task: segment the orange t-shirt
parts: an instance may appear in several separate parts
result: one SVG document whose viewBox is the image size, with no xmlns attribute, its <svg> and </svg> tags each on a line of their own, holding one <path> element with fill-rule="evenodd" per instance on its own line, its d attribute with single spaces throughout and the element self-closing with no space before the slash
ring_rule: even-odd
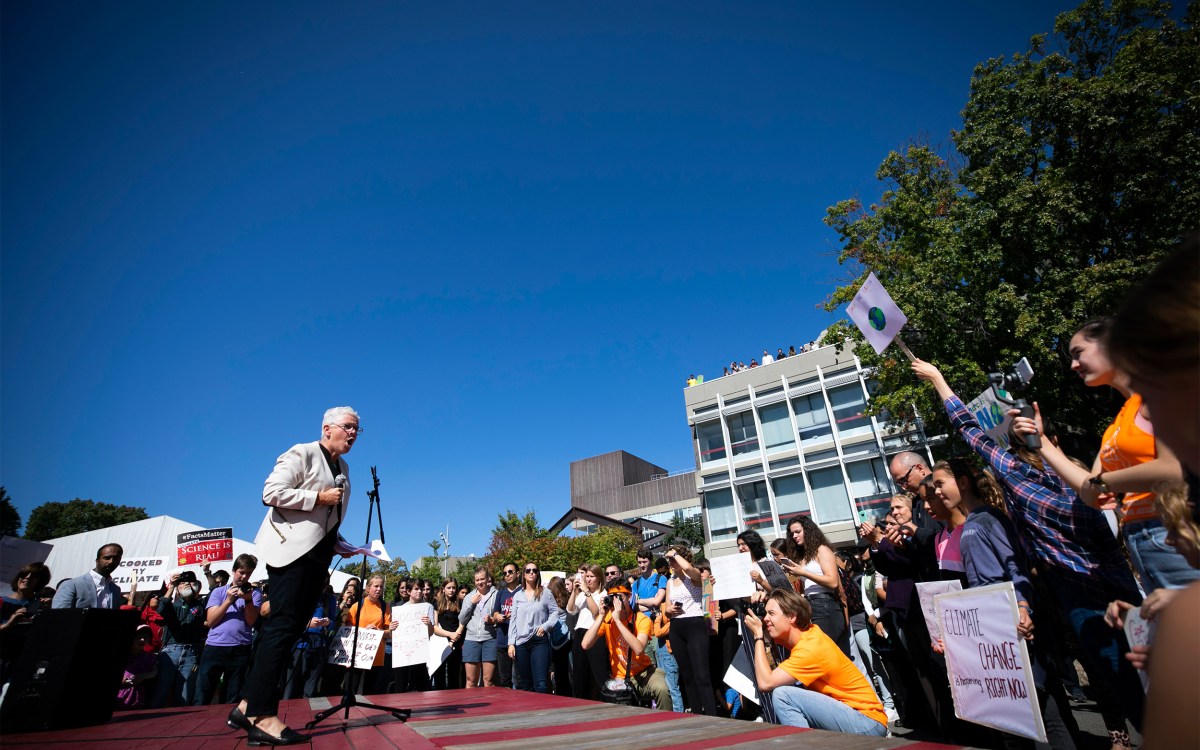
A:
<svg viewBox="0 0 1200 750">
<path fill-rule="evenodd" d="M 887 720 L 882 704 L 872 688 L 859 670 L 832 640 L 815 625 L 801 632 L 800 639 L 780 667 L 807 688 L 837 700 L 886 726 Z"/>
<path fill-rule="evenodd" d="M 362 625 L 364 629 L 373 626 L 377 629 L 386 631 L 390 625 L 390 610 L 386 608 L 382 609 L 368 598 L 364 598 L 362 604 Z M 383 666 L 385 651 L 383 644 L 381 644 L 374 659 L 373 666 Z M 350 625 L 357 625 L 356 617 L 358 610 L 357 602 L 348 612 L 348 620 Z"/>
<path fill-rule="evenodd" d="M 1136 392 L 1128 398 L 1116 418 L 1105 432 L 1099 456 L 1103 472 L 1109 472 L 1134 466 L 1151 461 L 1157 457 L 1154 435 L 1146 431 L 1136 423 L 1142 404 L 1142 398 Z M 1153 506 L 1154 492 L 1129 492 L 1124 494 L 1121 504 L 1122 524 L 1158 518 Z"/>
<path fill-rule="evenodd" d="M 606 614 L 597 635 L 603 637 L 607 646 L 610 664 L 610 675 L 619 680 L 626 676 L 626 659 L 628 658 L 632 675 L 637 675 L 650 666 L 650 658 L 644 653 L 634 655 L 612 620 L 612 612 Z M 649 637 L 652 625 L 650 619 L 641 613 L 637 613 L 633 631 L 635 635 L 645 634 Z"/>
</svg>

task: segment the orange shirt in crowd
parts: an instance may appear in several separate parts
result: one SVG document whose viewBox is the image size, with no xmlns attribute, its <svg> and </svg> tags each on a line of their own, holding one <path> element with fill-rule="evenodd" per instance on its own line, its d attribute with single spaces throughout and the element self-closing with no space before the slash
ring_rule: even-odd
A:
<svg viewBox="0 0 1200 750">
<path fill-rule="evenodd" d="M 612 620 L 612 612 L 606 614 L 598 632 L 598 636 L 604 638 L 607 646 L 610 664 L 610 676 L 619 679 L 626 677 L 626 657 L 629 659 L 631 675 L 636 675 L 650 666 L 650 659 L 645 653 L 637 654 L 633 653 Z M 637 613 L 633 631 L 634 635 L 646 634 L 649 638 L 652 625 L 650 619 L 641 613 Z"/>
<path fill-rule="evenodd" d="M 887 720 L 882 704 L 867 680 L 835 643 L 815 625 L 801 632 L 800 639 L 780 667 L 807 688 L 837 700 L 886 726 Z"/>
<path fill-rule="evenodd" d="M 382 608 L 365 597 L 362 601 L 362 628 L 372 628 L 386 631 L 390 625 L 390 610 L 385 603 Z M 372 666 L 382 666 L 384 662 L 385 650 L 381 642 Z M 358 606 L 356 602 L 350 609 L 348 613 L 348 620 L 350 625 L 358 624 L 356 617 L 358 613 Z"/>
<path fill-rule="evenodd" d="M 1105 431 L 1099 455 L 1103 472 L 1109 472 L 1149 462 L 1157 457 L 1154 435 L 1137 424 L 1138 416 L 1142 406 L 1142 398 L 1136 392 L 1128 398 L 1114 421 Z M 1130 523 L 1155 519 L 1154 494 L 1150 492 L 1129 492 L 1124 494 L 1121 504 L 1122 523 Z"/>
</svg>

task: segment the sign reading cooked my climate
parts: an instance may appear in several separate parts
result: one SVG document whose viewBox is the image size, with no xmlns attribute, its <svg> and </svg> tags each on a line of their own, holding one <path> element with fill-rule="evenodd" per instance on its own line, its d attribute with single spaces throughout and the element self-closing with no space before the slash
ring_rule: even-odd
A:
<svg viewBox="0 0 1200 750">
<path fill-rule="evenodd" d="M 945 651 L 956 715 L 965 720 L 1046 742 L 1045 730 L 1033 680 L 1026 642 L 1017 634 L 1018 612 L 1013 584 L 1006 582 L 936 596 L 934 602 Z"/>
<path fill-rule="evenodd" d="M 183 566 L 216 561 L 233 561 L 233 541 L 232 528 L 219 528 L 180 533 L 177 538 L 178 552 L 178 565 Z"/>
</svg>

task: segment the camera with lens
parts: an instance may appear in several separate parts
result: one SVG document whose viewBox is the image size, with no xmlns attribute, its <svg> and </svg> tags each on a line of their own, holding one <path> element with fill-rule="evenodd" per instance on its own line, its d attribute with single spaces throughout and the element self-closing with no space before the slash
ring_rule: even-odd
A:
<svg viewBox="0 0 1200 750">
<path fill-rule="evenodd" d="M 614 594 L 608 594 L 603 598 L 602 602 L 604 609 L 609 610 L 613 609 Z"/>
<path fill-rule="evenodd" d="M 1000 372 L 989 373 L 988 378 L 993 394 L 997 400 L 1019 410 L 1023 417 L 1032 418 L 1034 414 L 1033 407 L 1021 396 L 1028 388 L 1033 376 L 1033 370 L 1027 358 L 1023 356 L 1019 361 Z M 1040 435 L 1034 434 L 1025 435 L 1025 446 L 1030 449 L 1037 449 L 1041 447 Z M 1009 399 L 1002 395 L 1002 391 L 1013 394 L 1017 398 Z"/>
<path fill-rule="evenodd" d="M 746 606 L 747 610 L 751 612 L 760 619 L 765 618 L 766 610 L 766 602 L 758 602 L 756 603 L 751 603 Z"/>
</svg>

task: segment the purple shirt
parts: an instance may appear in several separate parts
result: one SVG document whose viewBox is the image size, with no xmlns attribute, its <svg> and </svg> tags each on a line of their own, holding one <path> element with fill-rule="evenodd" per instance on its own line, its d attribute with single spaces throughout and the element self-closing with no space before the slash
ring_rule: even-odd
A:
<svg viewBox="0 0 1200 750">
<path fill-rule="evenodd" d="M 252 629 L 245 621 L 245 613 L 246 603 L 244 599 L 238 598 L 229 606 L 219 622 L 209 630 L 206 645 L 227 647 L 231 646 L 250 645 L 252 638 Z M 225 598 L 229 584 L 215 589 L 211 592 L 206 609 L 220 606 Z M 252 600 L 255 606 L 261 607 L 262 599 L 261 591 L 255 588 L 252 593 Z"/>
</svg>

